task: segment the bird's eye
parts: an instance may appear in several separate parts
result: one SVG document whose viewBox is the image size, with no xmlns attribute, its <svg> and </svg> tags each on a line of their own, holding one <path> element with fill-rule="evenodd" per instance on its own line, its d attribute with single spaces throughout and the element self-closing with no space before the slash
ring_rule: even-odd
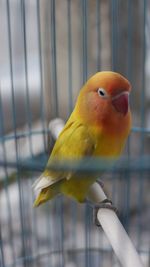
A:
<svg viewBox="0 0 150 267">
<path fill-rule="evenodd" d="M 99 96 L 103 97 L 107 97 L 107 93 L 106 92 L 103 88 L 99 88 L 98 91 Z"/>
</svg>

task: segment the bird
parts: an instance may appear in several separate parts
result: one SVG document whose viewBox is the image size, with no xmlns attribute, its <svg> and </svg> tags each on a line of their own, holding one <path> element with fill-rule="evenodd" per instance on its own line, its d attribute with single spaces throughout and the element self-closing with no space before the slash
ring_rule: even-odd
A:
<svg viewBox="0 0 150 267">
<path fill-rule="evenodd" d="M 67 161 L 72 160 L 81 160 L 87 157 L 92 158 L 96 157 L 104 158 L 116 161 L 122 153 L 128 136 L 130 132 L 132 121 L 129 101 L 129 97 L 131 90 L 131 84 L 126 78 L 117 72 L 109 71 L 101 71 L 90 77 L 80 90 L 74 109 L 55 143 L 45 169 L 39 178 L 34 182 L 33 186 L 36 196 L 34 203 L 34 208 L 52 199 L 59 194 L 62 194 L 72 198 L 81 203 L 85 202 L 91 185 L 98 179 L 97 174 L 85 173 L 80 173 L 79 171 L 61 170 L 57 171 L 50 168 L 50 163 L 63 160 Z"/>
</svg>

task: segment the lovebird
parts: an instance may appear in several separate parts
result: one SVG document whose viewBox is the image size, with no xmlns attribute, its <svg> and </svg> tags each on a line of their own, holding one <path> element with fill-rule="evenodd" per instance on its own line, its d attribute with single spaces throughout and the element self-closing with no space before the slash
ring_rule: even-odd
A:
<svg viewBox="0 0 150 267">
<path fill-rule="evenodd" d="M 58 138 L 54 146 L 47 164 L 47 167 L 40 177 L 35 182 L 33 185 L 34 190 L 37 196 L 33 206 L 37 206 L 53 198 L 57 195 L 61 193 L 74 199 L 81 203 L 86 201 L 86 197 L 90 187 L 96 180 L 98 178 L 96 174 L 82 174 L 77 171 L 56 171 L 48 169 L 49 164 L 54 160 L 79 160 L 85 157 L 99 157 L 116 160 L 122 152 L 131 128 L 131 114 L 129 104 L 129 96 L 131 89 L 131 83 L 124 77 L 116 72 L 106 71 L 98 72 L 89 79 L 80 90 L 74 109 Z"/>
</svg>

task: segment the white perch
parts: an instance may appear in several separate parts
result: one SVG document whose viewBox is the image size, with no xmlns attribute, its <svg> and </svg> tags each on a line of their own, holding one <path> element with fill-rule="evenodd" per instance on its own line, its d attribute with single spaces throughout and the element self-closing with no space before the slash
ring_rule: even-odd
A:
<svg viewBox="0 0 150 267">
<path fill-rule="evenodd" d="M 122 266 L 123 267 L 143 267 L 143 265 L 138 254 L 131 241 L 124 228 L 123 227 L 116 214 L 113 210 L 106 208 L 100 208 L 98 211 L 97 216 L 98 220 L 102 227 L 107 237 L 110 242 L 115 253 Z M 107 197 L 104 192 L 102 188 L 98 183 L 94 183 L 91 187 L 88 194 L 88 198 L 95 203 L 99 203 L 106 199 L 107 199 Z M 50 122 L 49 127 L 50 131 L 56 140 L 61 130 L 63 129 L 64 123 L 62 120 L 57 118 L 55 121 L 55 119 Z"/>
<path fill-rule="evenodd" d="M 57 139 L 60 133 L 64 126 L 64 121 L 61 119 L 60 118 L 56 118 L 56 119 L 51 120 L 49 124 L 49 130 L 50 130 L 52 135 L 54 139 Z"/>
<path fill-rule="evenodd" d="M 100 208 L 98 211 L 97 216 L 98 220 L 102 227 L 107 237 L 110 242 L 117 257 L 123 267 L 143 267 L 143 265 L 138 254 L 133 245 L 130 239 L 118 218 L 116 214 L 113 210 L 105 208 Z M 97 183 L 95 183 L 91 186 L 88 197 L 95 203 L 99 203 L 106 199 L 107 199 L 107 197 L 104 192 L 100 185 Z"/>
</svg>

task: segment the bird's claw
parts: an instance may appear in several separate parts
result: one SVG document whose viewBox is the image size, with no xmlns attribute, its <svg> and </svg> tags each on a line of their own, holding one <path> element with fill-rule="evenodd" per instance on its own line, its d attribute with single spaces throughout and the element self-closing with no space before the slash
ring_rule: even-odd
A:
<svg viewBox="0 0 150 267">
<path fill-rule="evenodd" d="M 116 213 L 118 212 L 116 207 L 112 205 L 112 201 L 108 199 L 106 199 L 101 202 L 96 204 L 93 208 L 93 220 L 95 225 L 99 227 L 101 226 L 97 217 L 98 210 L 102 208 L 107 209 L 109 209 L 115 211 Z"/>
</svg>

